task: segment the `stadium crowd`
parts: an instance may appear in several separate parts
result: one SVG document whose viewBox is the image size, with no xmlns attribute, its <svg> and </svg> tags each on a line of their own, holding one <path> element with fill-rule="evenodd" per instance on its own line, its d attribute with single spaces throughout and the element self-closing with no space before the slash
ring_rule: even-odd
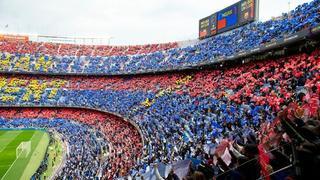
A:
<svg viewBox="0 0 320 180">
<path fill-rule="evenodd" d="M 96 47 L 65 44 L 54 44 L 26 42 L 1 42 L 0 53 L 0 71 L 27 72 L 71 73 L 96 74 L 119 74 L 180 68 L 201 63 L 213 62 L 217 58 L 231 56 L 242 51 L 251 50 L 256 48 L 263 44 L 271 43 L 285 37 L 290 36 L 304 29 L 312 28 L 319 24 L 320 20 L 319 6 L 320 0 L 313 0 L 312 2 L 303 4 L 297 7 L 289 13 L 284 13 L 282 17 L 277 19 L 264 22 L 259 22 L 250 24 L 227 33 L 215 36 L 191 46 L 183 47 L 177 47 L 177 43 L 171 43 L 163 45 L 152 45 L 124 47 L 110 47 L 108 46 Z"/>
<path fill-rule="evenodd" d="M 50 130 L 54 130 L 62 135 L 63 139 L 68 145 L 66 164 L 59 174 L 59 178 L 74 179 L 92 179 L 95 177 L 105 177 L 109 179 L 126 175 L 127 171 L 133 166 L 135 162 L 141 155 L 142 144 L 140 135 L 134 127 L 127 122 L 118 117 L 111 115 L 95 111 L 81 109 L 59 108 L 0 108 L 0 128 L 44 128 Z"/>
<path fill-rule="evenodd" d="M 157 51 L 161 51 L 177 47 L 179 45 L 175 42 L 173 43 L 157 44 L 153 44 L 130 46 L 118 46 L 96 45 L 87 45 L 69 44 L 65 44 L 45 42 L 22 41 L 10 39 L 11 40 L 5 40 L 5 39 L 1 41 L 0 51 L 14 54 L 18 52 L 22 54 L 38 54 L 38 53 L 46 55 L 50 55 L 54 56 L 56 55 L 63 56 L 67 55 L 68 56 L 100 56 L 104 57 L 109 56 L 134 55 L 139 54 L 146 54 L 151 53 Z"/>
<path fill-rule="evenodd" d="M 37 127 L 54 128 L 65 136 L 72 150 L 66 166 L 60 175 L 64 177 L 70 176 L 88 178 L 95 176 L 99 168 L 106 169 L 105 178 L 110 179 L 127 175 L 135 179 L 143 178 L 192 179 L 208 179 L 212 177 L 227 179 L 240 178 L 247 179 L 270 178 L 268 174 L 273 173 L 271 179 L 280 179 L 292 177 L 295 169 L 290 167 L 282 171 L 276 172 L 291 164 L 294 153 L 289 152 L 289 143 L 302 158 L 301 171 L 304 175 L 314 175 L 319 165 L 320 67 L 320 52 L 317 48 L 310 54 L 300 53 L 282 58 L 251 62 L 240 65 L 200 71 L 150 75 L 123 76 L 119 77 L 0 75 L 0 105 L 19 106 L 85 107 L 107 111 L 134 121 L 139 127 L 144 137 L 143 145 L 138 130 L 123 119 L 81 110 L 59 109 L 0 109 L 0 125 L 14 127 Z M 11 71 L 20 72 L 79 73 L 102 73 L 106 74 L 175 68 L 210 61 L 218 57 L 230 56 L 236 53 L 254 48 L 318 25 L 320 0 L 314 0 L 299 6 L 288 14 L 284 14 L 280 19 L 250 24 L 227 33 L 204 40 L 195 45 L 182 48 L 178 48 L 176 44 L 134 47 L 97 47 L 42 43 L 0 42 L 0 70 L 6 72 Z M 109 144 L 109 157 L 103 161 L 99 158 L 106 144 L 99 144 L 98 137 L 103 137 Z M 79 164 L 77 156 L 82 156 L 85 160 Z M 287 127 L 295 127 L 294 133 Z M 81 123 L 66 121 L 67 118 Z M 87 138 L 80 140 L 75 135 Z"/>
<path fill-rule="evenodd" d="M 123 176 L 132 166 L 131 175 L 144 174 L 152 163 L 171 163 L 188 158 L 206 159 L 214 154 L 216 148 L 225 138 L 233 140 L 241 134 L 242 139 L 249 134 L 256 134 L 261 124 L 270 123 L 275 119 L 277 113 L 285 108 L 292 102 L 298 102 L 300 117 L 305 120 L 319 118 L 319 94 L 320 90 L 319 77 L 320 63 L 319 59 L 320 51 L 316 50 L 309 54 L 302 53 L 278 59 L 252 62 L 234 67 L 223 67 L 219 69 L 191 72 L 151 75 L 142 75 L 130 77 L 77 77 L 61 76 L 55 77 L 43 76 L 1 75 L 0 91 L 11 98 L 1 97 L 1 105 L 76 106 L 94 108 L 116 113 L 133 121 L 138 124 L 145 138 L 145 144 L 141 158 L 133 158 L 141 146 L 132 137 L 122 146 L 125 141 L 119 142 L 119 148 L 115 149 L 112 155 L 118 157 L 116 161 L 117 165 L 109 164 L 112 172 L 110 177 Z M 115 136 L 113 140 L 120 140 L 130 134 L 125 127 L 114 133 L 112 126 L 108 126 L 110 130 L 109 134 Z M 57 88 L 52 88 L 52 82 L 64 82 Z M 114 155 L 124 150 L 129 151 L 133 149 L 130 154 Z M 54 95 L 50 96 L 51 92 L 55 91 Z M 120 165 L 125 162 L 128 166 Z M 93 118 L 87 117 L 85 121 Z"/>
<path fill-rule="evenodd" d="M 286 109 L 280 113 L 278 117 L 271 123 L 267 122 L 262 123 L 260 127 L 251 127 L 237 128 L 224 139 L 219 139 L 214 149 L 209 152 L 205 152 L 201 147 L 197 147 L 194 155 L 183 160 L 171 164 L 157 163 L 151 164 L 145 174 L 136 173 L 135 179 L 188 179 L 192 180 L 221 179 L 312 179 L 318 179 L 320 175 L 318 172 L 320 163 L 319 152 L 320 143 L 319 139 L 320 135 L 320 127 L 319 116 L 315 118 L 302 119 L 301 108 L 298 104 L 290 103 Z"/>
</svg>

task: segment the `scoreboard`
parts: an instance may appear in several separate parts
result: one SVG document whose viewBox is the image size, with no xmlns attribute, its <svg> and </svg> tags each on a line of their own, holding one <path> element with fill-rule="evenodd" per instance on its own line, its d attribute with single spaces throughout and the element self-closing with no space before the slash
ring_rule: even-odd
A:
<svg viewBox="0 0 320 180">
<path fill-rule="evenodd" d="M 214 35 L 217 34 L 217 14 L 214 14 L 210 16 L 210 35 Z"/>
<path fill-rule="evenodd" d="M 218 11 L 217 22 L 218 26 L 217 29 L 219 33 L 222 32 L 226 31 L 233 28 L 237 25 L 238 21 L 238 4 L 235 4 L 219 12 Z"/>
<path fill-rule="evenodd" d="M 239 7 L 240 8 L 239 11 L 240 12 L 239 23 L 240 25 L 245 24 L 248 22 L 254 21 L 256 16 L 256 4 L 255 0 L 244 0 L 239 3 L 240 4 Z"/>
<path fill-rule="evenodd" d="M 199 25 L 199 37 L 203 39 L 204 38 L 209 37 L 211 33 L 210 32 L 209 30 L 210 26 L 209 28 L 210 24 L 210 16 L 207 17 L 202 19 L 201 18 Z"/>
<path fill-rule="evenodd" d="M 213 35 L 217 34 L 217 14 L 213 14 L 200 20 L 199 27 L 199 38 L 202 39 L 209 37 Z"/>
<path fill-rule="evenodd" d="M 238 27 L 247 24 L 256 20 L 258 16 L 258 0 L 243 0 L 230 6 L 220 11 L 202 19 L 199 22 L 199 38 L 202 39 L 218 34 Z"/>
</svg>

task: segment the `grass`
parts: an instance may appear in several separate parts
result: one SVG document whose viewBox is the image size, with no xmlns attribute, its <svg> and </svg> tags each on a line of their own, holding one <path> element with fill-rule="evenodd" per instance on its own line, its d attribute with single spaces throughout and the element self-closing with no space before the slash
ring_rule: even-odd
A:
<svg viewBox="0 0 320 180">
<path fill-rule="evenodd" d="M 48 153 L 48 163 L 47 170 L 41 175 L 41 179 L 46 179 L 51 178 L 55 170 L 58 168 L 62 161 L 64 148 L 63 147 L 62 141 L 58 138 L 54 137 L 53 139 L 53 143 L 49 145 L 47 153 Z"/>
<path fill-rule="evenodd" d="M 29 179 L 36 171 L 40 165 L 45 155 L 47 147 L 49 143 L 49 136 L 46 132 L 37 130 L 0 130 L 0 180 L 25 179 Z M 24 141 L 31 141 L 31 149 L 30 153 L 26 156 L 16 158 L 16 148 Z"/>
</svg>

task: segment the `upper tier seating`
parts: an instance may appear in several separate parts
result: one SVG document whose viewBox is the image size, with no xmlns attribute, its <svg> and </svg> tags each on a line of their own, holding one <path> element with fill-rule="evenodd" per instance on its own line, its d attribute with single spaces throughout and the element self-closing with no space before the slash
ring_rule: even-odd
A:
<svg viewBox="0 0 320 180">
<path fill-rule="evenodd" d="M 4 39 L 0 41 L 1 46 L 0 47 L 0 52 L 6 52 L 14 54 L 16 53 L 25 54 L 41 54 L 53 56 L 100 56 L 104 57 L 109 56 L 134 55 L 141 54 L 146 54 L 151 53 L 156 51 L 160 51 L 167 50 L 173 48 L 177 48 L 178 45 L 175 41 L 174 43 L 156 44 L 139 45 L 131 46 L 119 46 L 97 45 L 88 45 L 66 44 L 57 43 L 41 42 L 36 42 L 30 41 L 26 42 L 18 40 L 11 40 L 13 39 L 7 40 Z"/>
<path fill-rule="evenodd" d="M 182 48 L 177 47 L 176 43 L 163 45 L 156 45 L 158 48 L 151 48 L 154 46 L 129 47 L 88 46 L 61 44 L 60 45 L 54 44 L 42 43 L 40 47 L 38 43 L 1 42 L 0 51 L 0 71 L 27 72 L 58 73 L 108 74 L 114 74 L 133 73 L 149 71 L 156 71 L 170 69 L 175 69 L 201 63 L 213 62 L 214 58 L 231 56 L 242 51 L 251 50 L 256 48 L 263 44 L 269 43 L 294 34 L 301 30 L 313 27 L 320 23 L 320 0 L 315 0 L 299 6 L 289 14 L 283 14 L 282 18 L 275 20 L 253 23 L 227 33 L 204 40 L 195 45 Z"/>
</svg>

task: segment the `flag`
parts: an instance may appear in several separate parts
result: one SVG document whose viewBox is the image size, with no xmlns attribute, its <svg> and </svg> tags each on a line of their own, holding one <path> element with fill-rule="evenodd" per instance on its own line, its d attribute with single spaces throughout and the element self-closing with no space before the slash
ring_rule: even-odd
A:
<svg viewBox="0 0 320 180">
<path fill-rule="evenodd" d="M 268 173 L 268 168 L 270 160 L 269 157 L 265 151 L 262 145 L 263 144 L 259 144 L 258 146 L 259 152 L 259 162 L 261 166 L 261 169 L 262 173 L 266 180 L 270 180 L 269 171 Z"/>
<path fill-rule="evenodd" d="M 161 176 L 162 177 L 167 178 L 171 169 L 172 169 L 172 165 L 168 165 L 161 163 L 158 164 L 158 169 L 159 173 Z"/>
<path fill-rule="evenodd" d="M 183 138 L 184 142 L 190 142 L 191 141 L 192 143 L 192 140 L 188 132 L 186 130 L 183 134 Z"/>
<path fill-rule="evenodd" d="M 223 155 L 221 155 L 221 158 L 228 167 L 230 165 L 232 160 L 232 156 L 230 155 L 229 150 L 230 149 L 226 148 Z"/>
<path fill-rule="evenodd" d="M 172 165 L 166 165 L 162 163 L 159 163 L 158 166 L 158 171 L 160 176 L 165 178 L 168 177 L 170 171 L 172 167 Z M 158 179 L 156 173 L 155 169 L 153 168 L 152 168 L 144 174 L 142 175 L 144 178 L 145 179 L 152 180 L 156 180 Z"/>
<path fill-rule="evenodd" d="M 174 173 L 181 179 L 182 179 L 187 176 L 190 170 L 190 168 L 191 160 L 181 160 L 183 161 L 179 161 L 173 164 Z"/>
</svg>

